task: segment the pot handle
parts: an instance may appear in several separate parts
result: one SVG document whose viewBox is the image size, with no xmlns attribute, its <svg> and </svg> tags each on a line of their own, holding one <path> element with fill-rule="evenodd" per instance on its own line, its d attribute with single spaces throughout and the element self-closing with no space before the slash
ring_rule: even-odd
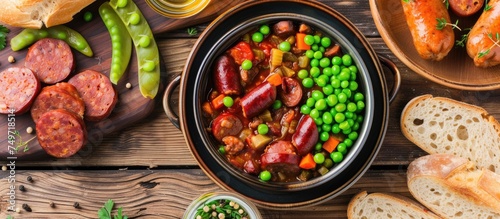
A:
<svg viewBox="0 0 500 219">
<path fill-rule="evenodd" d="M 180 129 L 180 126 L 179 117 L 174 111 L 171 106 L 172 100 L 172 95 L 176 87 L 177 88 L 178 87 L 180 83 L 181 75 L 178 75 L 170 82 L 166 88 L 163 98 L 163 107 L 166 114 L 168 118 L 174 126 L 178 129 Z"/>
<path fill-rule="evenodd" d="M 389 93 L 389 103 L 392 103 L 398 92 L 401 84 L 401 75 L 399 70 L 395 63 L 391 60 L 379 54 L 378 57 L 382 64 L 389 68 L 391 72 L 394 76 L 394 82 L 392 87 Z"/>
</svg>

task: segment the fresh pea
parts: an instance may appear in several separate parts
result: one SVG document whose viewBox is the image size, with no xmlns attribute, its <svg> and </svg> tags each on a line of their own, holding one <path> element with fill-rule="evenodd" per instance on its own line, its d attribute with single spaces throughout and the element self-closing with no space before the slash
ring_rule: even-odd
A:
<svg viewBox="0 0 500 219">
<path fill-rule="evenodd" d="M 342 142 L 338 144 L 336 149 L 338 150 L 336 151 L 343 153 L 341 154 L 345 154 L 346 150 L 347 152 L 347 147 L 345 143 L 343 142 Z"/>
<path fill-rule="evenodd" d="M 253 64 L 251 60 L 245 59 L 247 60 L 244 60 L 241 64 L 242 69 L 245 70 L 250 70 L 253 66 Z"/>
<path fill-rule="evenodd" d="M 331 39 L 327 37 L 322 37 L 321 40 L 321 45 L 326 48 L 328 48 L 331 44 Z"/>
<path fill-rule="evenodd" d="M 309 72 L 305 69 L 302 69 L 298 71 L 297 76 L 301 79 L 307 78 L 309 76 Z"/>
<path fill-rule="evenodd" d="M 86 11 L 83 16 L 84 21 L 88 22 L 92 20 L 93 16 L 93 15 L 90 11 Z"/>
<path fill-rule="evenodd" d="M 233 106 L 234 102 L 233 98 L 229 96 L 227 96 L 223 98 L 223 102 L 224 106 L 228 107 L 228 108 Z"/>
<path fill-rule="evenodd" d="M 160 79 L 160 59 L 158 47 L 155 41 L 150 27 L 140 10 L 134 2 L 130 0 L 123 1 L 125 0 L 111 0 L 109 3 L 120 18 L 121 22 L 125 24 L 135 46 L 138 63 L 138 71 L 139 85 L 141 93 L 144 97 L 153 99 L 158 92 Z M 151 41 L 149 46 L 145 47 L 141 47 L 139 44 L 140 39 L 145 36 L 148 36 Z"/>
<path fill-rule="evenodd" d="M 254 32 L 256 33 L 252 34 L 252 40 L 255 42 L 259 43 L 263 41 L 264 37 L 262 33 L 260 32 Z"/>
<path fill-rule="evenodd" d="M 257 128 L 257 132 L 260 134 L 265 135 L 268 133 L 269 129 L 269 127 L 265 124 L 259 124 Z"/>
<path fill-rule="evenodd" d="M 278 48 L 282 51 L 286 52 L 290 51 L 291 47 L 291 46 L 290 42 L 286 41 L 281 42 L 278 46 Z"/>
<path fill-rule="evenodd" d="M 301 113 L 306 114 L 310 114 L 311 110 L 311 109 L 310 107 L 306 105 L 302 105 L 300 111 Z"/>
<path fill-rule="evenodd" d="M 306 35 L 304 38 L 304 40 L 305 44 L 309 45 L 313 45 L 315 43 L 314 36 L 310 35 Z"/>
<path fill-rule="evenodd" d="M 112 55 L 110 72 L 109 76 L 110 80 L 113 84 L 117 84 L 119 80 L 125 72 L 129 63 L 130 58 L 132 50 L 132 41 L 130 36 L 124 24 L 120 20 L 120 19 L 109 3 L 105 2 L 99 8 L 99 13 L 103 21 L 109 32 L 111 37 L 112 49 Z M 141 41 L 144 41 L 141 37 Z"/>
<path fill-rule="evenodd" d="M 314 162 L 318 164 L 322 164 L 326 161 L 325 160 L 324 154 L 320 153 L 316 153 L 313 157 L 313 160 L 316 161 Z"/>
<path fill-rule="evenodd" d="M 270 33 L 270 27 L 267 25 L 263 25 L 259 28 L 259 32 L 263 34 L 264 35 L 266 35 Z"/>
<path fill-rule="evenodd" d="M 271 174 L 269 171 L 265 170 L 261 172 L 260 171 L 259 178 L 264 181 L 268 181 L 271 180 L 272 175 Z"/>
<path fill-rule="evenodd" d="M 10 43 L 12 51 L 18 51 L 32 44 L 41 39 L 46 38 L 52 38 L 59 39 L 64 41 L 71 47 L 83 54 L 89 57 L 93 57 L 93 52 L 85 38 L 81 34 L 74 30 L 70 28 L 63 25 L 59 25 L 48 28 L 36 29 L 25 29 L 17 35 L 11 39 Z"/>
<path fill-rule="evenodd" d="M 334 162 L 335 163 L 339 163 L 343 160 L 343 156 L 342 153 L 337 151 L 338 152 L 334 152 L 330 154 L 331 158 Z"/>
<path fill-rule="evenodd" d="M 303 79 L 302 81 L 302 85 L 306 88 L 312 88 L 314 86 L 314 82 L 313 79 L 308 77 L 308 78 Z"/>
<path fill-rule="evenodd" d="M 281 100 L 277 100 L 273 103 L 272 108 L 274 109 L 278 109 L 282 107 L 282 101 Z"/>
</svg>

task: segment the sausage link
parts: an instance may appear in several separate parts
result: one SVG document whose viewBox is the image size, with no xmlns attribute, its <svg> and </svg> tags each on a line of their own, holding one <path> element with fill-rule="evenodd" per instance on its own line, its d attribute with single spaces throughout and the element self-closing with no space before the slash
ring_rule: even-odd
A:
<svg viewBox="0 0 500 219">
<path fill-rule="evenodd" d="M 311 150 L 317 142 L 319 137 L 318 130 L 315 122 L 310 116 L 306 115 L 301 118 L 298 125 L 296 131 L 292 137 L 292 143 L 297 149 L 298 154 L 302 156 L 310 152 Z"/>
<path fill-rule="evenodd" d="M 218 92 L 227 95 L 240 95 L 242 90 L 240 83 L 239 73 L 237 72 L 234 60 L 231 56 L 227 55 L 223 55 L 217 59 L 214 71 L 214 77 L 216 88 Z"/>
<path fill-rule="evenodd" d="M 500 47 L 494 44 L 498 41 L 497 36 L 500 32 L 500 0 L 491 0 L 488 4 L 491 8 L 483 12 L 469 33 L 468 39 L 466 45 L 467 52 L 470 57 L 473 58 L 475 66 L 484 68 L 494 66 L 500 64 Z"/>
<path fill-rule="evenodd" d="M 296 79 L 288 77 L 284 77 L 282 80 L 282 83 L 280 92 L 280 96 L 282 101 L 286 106 L 291 107 L 298 105 L 301 99 L 303 94 L 301 85 L 300 84 Z"/>
<path fill-rule="evenodd" d="M 253 89 L 249 92 L 241 99 L 241 103 L 243 114 L 246 118 L 251 118 L 258 115 L 261 112 L 272 105 L 276 99 L 277 93 L 276 87 L 272 85 L 266 81 L 262 83 Z"/>
<path fill-rule="evenodd" d="M 407 23 L 412 35 L 414 45 L 419 55 L 424 59 L 433 60 L 437 61 L 441 60 L 450 52 L 454 45 L 455 38 L 453 30 L 451 26 L 447 25 L 439 31 L 437 27 L 438 22 L 437 19 L 445 19 L 447 23 L 450 23 L 450 17 L 447 9 L 442 0 L 411 0 L 409 1 L 401 0 Z"/>
</svg>

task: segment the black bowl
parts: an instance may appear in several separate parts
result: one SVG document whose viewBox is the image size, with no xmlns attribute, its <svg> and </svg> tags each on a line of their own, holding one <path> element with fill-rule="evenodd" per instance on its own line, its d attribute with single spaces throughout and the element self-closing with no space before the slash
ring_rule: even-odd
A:
<svg viewBox="0 0 500 219">
<path fill-rule="evenodd" d="M 182 130 L 191 152 L 204 172 L 216 183 L 224 189 L 236 192 L 248 198 L 261 207 L 277 209 L 311 206 L 332 198 L 340 194 L 356 182 L 369 167 L 378 152 L 386 131 L 390 102 L 385 78 L 379 58 L 368 42 L 356 27 L 343 16 L 328 6 L 314 1 L 283 0 L 273 1 L 251 1 L 243 3 L 227 11 L 212 22 L 200 36 L 189 57 L 182 76 L 171 83 L 165 94 L 166 102 L 164 106 L 168 116 Z M 314 178 L 306 182 L 277 183 L 260 181 L 257 177 L 245 173 L 231 165 L 217 150 L 218 144 L 206 129 L 209 125 L 202 115 L 201 103 L 207 98 L 212 81 L 211 72 L 215 59 L 234 44 L 243 34 L 263 23 L 273 23 L 281 20 L 288 20 L 304 22 L 329 36 L 340 45 L 344 52 L 351 55 L 359 70 L 359 87 L 365 95 L 365 114 L 359 137 L 342 162 L 334 167 L 324 176 Z M 180 82 L 179 103 L 180 114 L 177 118 L 168 105 L 173 88 Z M 393 89 L 394 94 L 398 91 Z"/>
</svg>

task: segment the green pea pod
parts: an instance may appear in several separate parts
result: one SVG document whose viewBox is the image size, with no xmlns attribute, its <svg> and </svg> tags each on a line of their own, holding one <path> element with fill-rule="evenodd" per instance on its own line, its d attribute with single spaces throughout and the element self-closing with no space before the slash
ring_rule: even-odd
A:
<svg viewBox="0 0 500 219">
<path fill-rule="evenodd" d="M 81 34 L 74 30 L 70 28 L 63 25 L 59 25 L 48 28 L 36 29 L 25 29 L 17 35 L 11 39 L 10 43 L 13 51 L 17 51 L 22 49 L 32 44 L 41 39 L 46 38 L 52 38 L 59 39 L 64 41 L 71 47 L 83 54 L 89 57 L 93 57 L 93 52 L 91 48 L 86 40 Z"/>
<path fill-rule="evenodd" d="M 126 70 L 130 60 L 132 49 L 132 40 L 129 33 L 128 33 L 127 29 L 114 10 L 109 4 L 108 2 L 104 2 L 99 8 L 99 13 L 103 21 L 109 32 L 111 37 L 112 49 L 112 57 L 110 71 L 110 80 L 113 84 L 117 84 L 119 80 L 122 76 Z"/>
<path fill-rule="evenodd" d="M 158 48 L 151 30 L 150 27 L 142 13 L 133 1 L 129 0 L 111 0 L 110 4 L 125 25 L 133 41 L 135 47 L 138 63 L 138 73 L 139 85 L 141 93 L 144 97 L 153 99 L 158 92 L 160 79 L 160 60 Z"/>
</svg>

